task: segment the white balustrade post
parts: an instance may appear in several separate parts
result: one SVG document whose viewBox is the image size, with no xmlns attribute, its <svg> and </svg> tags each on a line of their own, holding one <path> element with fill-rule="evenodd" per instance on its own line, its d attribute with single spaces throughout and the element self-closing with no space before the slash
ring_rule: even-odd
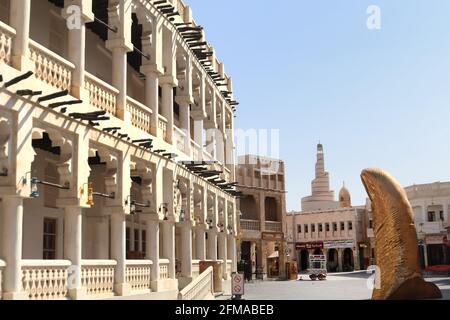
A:
<svg viewBox="0 0 450 320">
<path fill-rule="evenodd" d="M 207 243 L 208 241 L 207 259 L 215 261 L 217 260 L 217 231 L 215 230 L 209 230 L 207 231 L 208 239 Z"/>
<path fill-rule="evenodd" d="M 237 270 L 237 256 L 236 243 L 236 239 L 234 235 L 228 235 L 227 240 L 227 246 L 228 252 L 227 257 L 232 260 L 232 272 L 236 272 Z"/>
<path fill-rule="evenodd" d="M 72 265 L 71 268 L 68 281 L 69 295 L 72 299 L 77 300 L 83 299 L 86 293 L 82 288 L 81 279 L 82 257 L 82 208 L 78 207 L 65 207 L 64 226 L 64 259 L 70 260 Z"/>
<path fill-rule="evenodd" d="M 225 279 L 229 278 L 227 276 L 227 244 L 226 233 L 222 232 L 218 234 L 218 259 L 223 261 L 223 278 Z"/>
<path fill-rule="evenodd" d="M 15 29 L 16 33 L 13 41 L 12 50 L 12 64 L 16 69 L 25 71 L 34 70 L 32 63 L 29 59 L 29 36 L 30 24 L 31 0 L 14 0 L 10 2 L 10 25 Z"/>
<path fill-rule="evenodd" d="M 114 288 L 116 293 L 121 296 L 127 295 L 130 293 L 131 289 L 130 285 L 126 283 L 126 258 L 125 235 L 126 227 L 125 214 L 120 212 L 115 212 L 111 214 L 111 256 L 117 263 L 115 271 L 114 283 Z"/>
<path fill-rule="evenodd" d="M 20 291 L 22 290 L 22 272 L 21 268 L 22 256 L 23 222 L 23 199 L 19 197 L 3 197 L 2 200 L 3 224 L 3 232 L 2 255 L 6 263 L 3 275 L 3 300 L 10 300 L 27 299 L 26 293 Z"/>
<path fill-rule="evenodd" d="M 188 278 L 192 279 L 192 233 L 191 226 L 192 226 L 190 221 L 186 222 L 183 222 L 181 226 L 181 273 L 182 277 Z"/>
<path fill-rule="evenodd" d="M 197 226 L 195 229 L 196 235 L 195 239 L 196 241 L 196 259 L 203 261 L 206 260 L 206 244 L 205 231 L 205 227 L 206 226 L 202 225 L 201 226 Z"/>
<path fill-rule="evenodd" d="M 176 279 L 175 252 L 175 227 L 174 222 L 170 221 L 165 221 L 162 223 L 163 231 L 163 254 L 164 258 L 168 259 L 169 261 L 168 271 L 170 279 Z"/>
</svg>

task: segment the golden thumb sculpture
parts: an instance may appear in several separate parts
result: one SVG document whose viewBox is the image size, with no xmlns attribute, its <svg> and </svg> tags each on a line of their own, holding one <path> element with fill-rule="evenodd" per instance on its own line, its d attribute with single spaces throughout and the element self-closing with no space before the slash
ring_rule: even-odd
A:
<svg viewBox="0 0 450 320">
<path fill-rule="evenodd" d="M 376 262 L 380 270 L 380 288 L 375 288 L 372 295 L 372 299 L 380 300 L 389 299 L 393 300 L 404 299 L 426 299 L 441 298 L 442 294 L 437 286 L 432 283 L 425 282 L 422 276 L 419 258 L 418 242 L 412 209 L 407 197 L 406 193 L 399 183 L 388 173 L 380 169 L 374 168 L 362 170 L 361 178 L 372 204 L 375 244 L 375 254 Z"/>
</svg>

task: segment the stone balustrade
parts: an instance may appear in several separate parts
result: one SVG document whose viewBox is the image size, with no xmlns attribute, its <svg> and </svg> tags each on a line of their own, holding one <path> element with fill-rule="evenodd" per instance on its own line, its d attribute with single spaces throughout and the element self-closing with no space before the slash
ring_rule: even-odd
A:
<svg viewBox="0 0 450 320">
<path fill-rule="evenodd" d="M 241 219 L 240 223 L 241 225 L 241 229 L 245 230 L 256 231 L 260 231 L 261 229 L 261 225 L 259 220 L 251 220 Z"/>
<path fill-rule="evenodd" d="M 87 72 L 85 74 L 85 81 L 84 86 L 86 91 L 87 90 L 89 94 L 89 101 L 90 105 L 100 110 L 106 111 L 108 113 L 113 116 L 117 116 L 117 99 L 119 92 L 117 89 Z"/>
<path fill-rule="evenodd" d="M 265 224 L 266 231 L 277 232 L 282 232 L 282 224 L 283 223 L 279 222 L 266 221 Z"/>
<path fill-rule="evenodd" d="M 151 287 L 150 288 L 151 280 L 151 272 L 152 260 L 127 260 L 126 265 L 126 282 L 130 284 L 133 291 L 149 291 Z"/>
<path fill-rule="evenodd" d="M 11 64 L 11 63 L 12 41 L 15 35 L 15 30 L 7 25 L 0 21 L 0 62 L 2 63 Z"/>
<path fill-rule="evenodd" d="M 29 57 L 31 61 L 33 61 L 35 69 L 34 68 L 35 77 L 53 87 L 60 90 L 71 90 L 72 73 L 75 68 L 74 64 L 68 61 L 36 42 L 30 39 Z"/>
<path fill-rule="evenodd" d="M 167 141 L 167 127 L 168 123 L 167 119 L 162 116 L 163 115 L 158 115 L 158 136 L 163 138 L 163 140 Z"/>
<path fill-rule="evenodd" d="M 28 298 L 31 300 L 54 300 L 67 298 L 68 290 L 68 269 L 71 265 L 71 262 L 66 260 L 22 260 L 22 290 L 27 293 Z"/>
<path fill-rule="evenodd" d="M 86 291 L 87 296 L 93 297 L 97 297 L 110 296 L 114 295 L 114 273 L 117 262 L 113 260 L 82 260 L 82 273 L 81 277 L 82 287 L 84 287 Z"/>
<path fill-rule="evenodd" d="M 133 126 L 146 132 L 150 134 L 150 127 L 151 123 L 152 113 L 151 109 L 147 107 L 141 103 L 127 96 L 127 110 L 131 116 L 131 122 Z"/>
<path fill-rule="evenodd" d="M 187 137 L 186 133 L 182 130 L 175 126 L 174 127 L 174 144 L 178 150 L 184 153 L 186 153 L 187 147 L 186 143 Z"/>
<path fill-rule="evenodd" d="M 204 300 L 213 297 L 213 291 L 214 293 L 213 284 L 213 267 L 210 267 L 207 269 L 187 286 L 182 290 L 180 291 L 178 299 L 181 300 Z"/>
<path fill-rule="evenodd" d="M 159 260 L 160 274 L 160 279 L 169 279 L 169 260 L 167 259 L 161 259 Z"/>
</svg>

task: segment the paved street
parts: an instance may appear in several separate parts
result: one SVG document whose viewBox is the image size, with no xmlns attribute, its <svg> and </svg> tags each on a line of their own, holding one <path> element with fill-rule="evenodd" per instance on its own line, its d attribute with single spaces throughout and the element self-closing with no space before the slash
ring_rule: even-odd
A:
<svg viewBox="0 0 450 320">
<path fill-rule="evenodd" d="M 244 298 L 247 300 L 359 300 L 370 299 L 372 291 L 368 289 L 366 283 L 369 275 L 364 272 L 355 272 L 353 273 L 329 274 L 326 281 L 311 281 L 306 275 L 302 278 L 306 280 L 294 281 L 260 281 L 246 284 Z M 450 277 L 438 277 L 425 279 L 435 283 L 439 286 L 446 300 L 450 300 Z M 229 296 L 224 296 L 220 299 L 229 299 Z"/>
</svg>

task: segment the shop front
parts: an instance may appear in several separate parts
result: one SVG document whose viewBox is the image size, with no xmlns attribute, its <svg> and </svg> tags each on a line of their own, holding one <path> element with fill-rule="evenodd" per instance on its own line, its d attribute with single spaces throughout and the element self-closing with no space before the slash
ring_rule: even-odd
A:
<svg viewBox="0 0 450 320">
<path fill-rule="evenodd" d="M 316 242 L 310 242 L 296 243 L 297 260 L 298 268 L 300 272 L 305 271 L 308 269 L 309 261 L 309 255 L 312 254 L 323 254 L 324 244 L 321 240 Z"/>
<path fill-rule="evenodd" d="M 426 235 L 425 240 L 425 244 L 424 251 L 423 255 L 426 256 L 425 265 L 426 267 L 430 266 L 445 265 L 450 265 L 450 254 L 448 236 L 441 234 L 434 234 L 432 235 Z"/>
<path fill-rule="evenodd" d="M 359 269 L 360 262 L 358 258 L 359 255 L 356 249 L 356 244 L 354 240 L 332 240 L 328 241 L 324 241 L 323 246 L 327 256 L 327 268 L 329 272 L 343 272 L 354 271 L 355 269 Z"/>
</svg>

